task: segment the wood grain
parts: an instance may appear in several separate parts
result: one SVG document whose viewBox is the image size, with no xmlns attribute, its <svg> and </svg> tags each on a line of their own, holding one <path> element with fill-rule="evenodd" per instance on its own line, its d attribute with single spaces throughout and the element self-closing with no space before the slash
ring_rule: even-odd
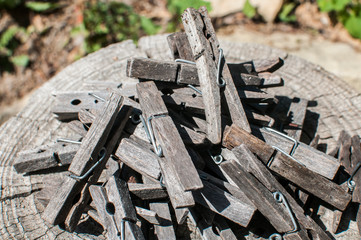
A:
<svg viewBox="0 0 361 240">
<path fill-rule="evenodd" d="M 146 184 L 132 183 L 128 183 L 128 188 L 131 193 L 139 198 L 143 200 L 150 200 L 163 199 L 168 197 L 167 190 L 159 184 Z"/>
<path fill-rule="evenodd" d="M 32 150 L 19 152 L 15 160 L 14 165 L 15 170 L 19 173 L 29 172 L 51 168 L 52 167 L 68 165 L 70 164 L 74 156 L 79 148 L 79 145 L 73 144 L 61 143 L 57 143 L 53 145 L 40 146 Z"/>
<path fill-rule="evenodd" d="M 149 206 L 152 211 L 156 212 L 159 217 L 161 220 L 159 225 L 154 226 L 155 230 L 155 234 L 159 240 L 169 240 L 176 239 L 176 237 L 173 225 L 172 226 L 172 221 L 170 212 L 168 204 L 164 202 L 153 202 L 155 203 L 150 203 Z"/>
<path fill-rule="evenodd" d="M 245 194 L 253 203 L 257 208 L 267 219 L 278 232 L 283 233 L 293 230 L 293 227 L 289 216 L 286 209 L 281 205 L 276 202 L 271 192 L 263 185 L 252 175 L 247 172 L 238 164 L 231 160 L 232 161 L 223 162 L 220 167 L 228 174 L 239 188 L 242 189 Z"/>
<path fill-rule="evenodd" d="M 35 197 L 35 193 L 29 194 L 35 189 L 49 181 L 45 175 L 34 175 L 24 176 L 16 173 L 12 165 L 17 152 L 55 141 L 58 137 L 71 137 L 72 132 L 63 124 L 56 121 L 50 110 L 55 100 L 50 93 L 54 91 L 84 91 L 89 89 L 82 83 L 87 82 L 99 87 L 98 82 L 114 82 L 123 83 L 135 80 L 127 78 L 124 74 L 127 58 L 136 56 L 141 57 L 149 56 L 153 58 L 172 59 L 167 46 L 166 35 L 158 35 L 143 37 L 139 42 L 139 48 L 131 41 L 126 41 L 114 44 L 88 55 L 65 68 L 33 93 L 28 103 L 19 114 L 0 126 L 0 178 L 2 182 L 1 198 L 6 200 L 0 201 L 2 214 L 0 214 L 0 220 L 2 228 L 0 235 L 2 239 L 9 239 L 21 237 L 33 239 L 37 238 L 52 239 L 57 238 L 76 239 L 89 239 L 89 232 L 94 234 L 94 228 L 86 228 L 84 232 L 73 234 L 56 227 L 51 227 L 42 220 L 39 214 L 42 210 Z M 361 134 L 361 125 L 359 121 L 361 114 L 361 98 L 355 90 L 344 84 L 342 80 L 319 66 L 292 55 L 288 55 L 283 51 L 254 43 L 243 43 L 221 42 L 226 58 L 230 62 L 248 61 L 252 59 L 278 57 L 284 58 L 284 65 L 276 72 L 286 80 L 283 87 L 267 91 L 281 96 L 298 97 L 317 100 L 318 105 L 312 108 L 312 112 L 319 114 L 317 133 L 321 139 L 320 143 L 328 145 L 328 149 L 333 149 L 337 141 L 338 135 L 342 129 L 354 134 Z M 357 227 L 352 223 L 346 233 L 349 239 L 360 239 Z M 104 239 L 103 235 L 92 235 L 92 239 Z M 346 237 L 338 235 L 334 239 L 341 239 Z M 307 121 L 307 127 L 312 123 Z M 53 173 L 57 176 L 62 174 Z"/>
<path fill-rule="evenodd" d="M 112 93 L 109 98 L 109 100 L 102 110 L 102 112 L 98 115 L 97 115 L 95 120 L 84 139 L 82 140 L 82 144 L 76 155 L 75 155 L 71 165 L 70 165 L 68 170 L 79 177 L 89 169 L 91 165 L 95 163 L 101 149 L 104 145 L 112 126 L 121 107 L 123 101 L 123 97 L 114 93 Z"/>
<path fill-rule="evenodd" d="M 119 158 L 121 161 L 134 170 L 149 177 L 151 177 L 155 179 L 159 179 L 160 175 L 160 168 L 158 162 L 159 157 L 148 149 L 145 149 L 134 141 L 126 138 L 121 141 L 114 155 Z"/>
<path fill-rule="evenodd" d="M 147 118 L 161 114 L 165 116 L 153 119 L 151 122 L 157 142 L 161 147 L 166 160 L 169 166 L 174 169 L 176 175 L 175 175 L 185 191 L 198 189 L 203 187 L 202 183 L 191 159 L 172 119 L 167 114 L 166 107 L 154 83 L 155 82 L 145 82 L 137 84 L 137 90 L 143 113 Z"/>
<path fill-rule="evenodd" d="M 247 227 L 252 218 L 255 211 L 255 207 L 247 203 L 248 201 L 245 203 L 236 198 L 212 184 L 210 182 L 204 181 L 204 188 L 198 191 L 193 193 L 194 198 L 196 203 L 200 204 L 205 207 L 238 224 L 244 227 Z"/>
<path fill-rule="evenodd" d="M 189 8 L 183 13 L 182 18 L 183 23 L 196 63 L 205 109 L 205 113 L 207 122 L 207 135 L 209 140 L 214 144 L 218 144 L 221 140 L 222 135 L 221 122 L 221 100 L 220 89 L 217 85 L 217 67 L 215 62 L 213 59 L 212 50 L 210 45 L 204 34 L 204 26 L 201 14 L 195 10 Z"/>
</svg>

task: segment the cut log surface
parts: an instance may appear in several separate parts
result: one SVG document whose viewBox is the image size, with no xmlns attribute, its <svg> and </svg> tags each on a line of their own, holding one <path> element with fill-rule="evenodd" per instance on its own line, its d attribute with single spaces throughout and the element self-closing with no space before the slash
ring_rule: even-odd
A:
<svg viewBox="0 0 361 240">
<path fill-rule="evenodd" d="M 168 46 L 165 34 L 142 38 L 138 42 L 138 47 L 130 40 L 111 45 L 85 57 L 67 67 L 34 92 L 28 103 L 20 113 L 0 126 L 0 181 L 1 187 L 0 200 L 0 239 L 105 239 L 101 231 L 99 232 L 90 219 L 85 218 L 86 224 L 80 224 L 74 233 L 65 232 L 58 226 L 50 226 L 40 217 L 45 207 L 35 199 L 36 192 L 45 187 L 45 183 L 51 179 L 59 179 L 66 173 L 33 174 L 27 175 L 17 174 L 13 166 L 16 154 L 21 151 L 34 148 L 38 146 L 55 142 L 57 138 L 67 138 L 74 139 L 73 131 L 64 124 L 57 120 L 51 109 L 55 104 L 55 99 L 50 93 L 58 91 L 86 91 L 86 83 L 105 81 L 123 83 L 137 81 L 126 76 L 127 59 L 131 57 L 147 57 L 164 60 L 173 60 Z M 280 57 L 284 60 L 284 66 L 275 72 L 285 80 L 285 86 L 277 89 L 266 89 L 268 93 L 279 96 L 298 97 L 317 102 L 317 106 L 308 108 L 313 113 L 311 117 L 306 116 L 303 129 L 316 129 L 320 137 L 320 144 L 327 143 L 329 149 L 334 149 L 339 133 L 343 130 L 355 134 L 361 135 L 361 95 L 349 87 L 339 78 L 316 65 L 276 49 L 255 44 L 232 43 L 220 42 L 228 63 Z M 356 223 L 352 220 L 347 231 L 335 235 L 335 239 L 359 239 Z M 329 227 L 333 218 L 325 219 L 325 225 Z"/>
</svg>

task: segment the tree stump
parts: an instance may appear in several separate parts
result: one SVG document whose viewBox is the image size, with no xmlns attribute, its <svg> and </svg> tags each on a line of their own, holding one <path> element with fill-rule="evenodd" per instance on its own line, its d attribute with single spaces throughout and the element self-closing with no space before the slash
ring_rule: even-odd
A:
<svg viewBox="0 0 361 240">
<path fill-rule="evenodd" d="M 46 174 L 42 172 L 34 174 L 17 174 L 12 166 L 17 152 L 44 144 L 55 142 L 57 138 L 71 138 L 73 133 L 51 113 L 51 108 L 54 104 L 53 91 L 73 91 L 88 90 L 85 83 L 107 81 L 123 83 L 135 80 L 127 78 L 125 72 L 127 57 L 147 57 L 166 60 L 171 58 L 166 39 L 166 35 L 157 35 L 140 39 L 137 47 L 131 40 L 111 45 L 85 57 L 67 67 L 46 83 L 33 94 L 25 108 L 16 116 L 12 118 L 0 127 L 0 179 L 1 185 L 0 206 L 1 210 L 0 221 L 0 235 L 2 239 L 105 239 L 102 233 L 96 230 L 95 223 L 85 216 L 75 232 L 71 233 L 65 232 L 58 226 L 50 226 L 40 217 L 44 207 L 36 198 L 36 194 L 48 183 L 47 178 L 55 176 L 61 178 L 64 172 Z M 220 42 L 228 62 L 243 62 L 258 58 L 280 57 L 284 59 L 284 66 L 277 71 L 285 81 L 285 86 L 267 90 L 281 98 L 290 98 L 297 97 L 304 98 L 315 103 L 307 112 L 304 136 L 304 141 L 310 141 L 316 134 L 320 134 L 320 140 L 330 150 L 334 147 L 340 131 L 345 130 L 353 134 L 361 134 L 361 95 L 355 91 L 339 78 L 318 66 L 279 50 L 257 44 Z M 359 239 L 356 223 L 352 220 L 347 230 L 337 235 L 335 239 Z M 327 220 L 332 221 L 332 215 L 324 209 L 321 218 L 327 228 Z"/>
</svg>

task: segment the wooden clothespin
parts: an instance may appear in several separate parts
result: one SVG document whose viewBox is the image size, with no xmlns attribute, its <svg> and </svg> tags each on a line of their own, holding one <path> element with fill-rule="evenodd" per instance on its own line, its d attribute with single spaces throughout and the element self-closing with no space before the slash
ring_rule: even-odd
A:
<svg viewBox="0 0 361 240">
<path fill-rule="evenodd" d="M 108 230 L 109 234 L 109 239 L 119 239 L 120 237 L 123 239 L 145 239 L 140 229 L 136 224 L 137 220 L 135 209 L 133 205 L 128 191 L 126 182 L 116 177 L 111 177 L 104 187 L 93 185 L 89 187 L 89 191 L 94 202 L 98 214 L 102 221 L 104 228 Z"/>
<path fill-rule="evenodd" d="M 160 167 L 157 158 L 160 158 L 148 149 L 144 148 L 131 139 L 123 139 L 119 145 L 117 151 L 116 149 L 115 156 L 117 157 L 124 163 L 139 173 L 155 179 L 159 179 L 160 175 Z"/>
<path fill-rule="evenodd" d="M 247 88 L 238 89 L 239 96 L 243 102 L 248 103 L 277 103 L 278 101 L 275 97 L 275 96 L 266 92 L 255 87 L 245 87 Z"/>
<path fill-rule="evenodd" d="M 253 203 L 257 208 L 268 220 L 277 231 L 279 233 L 283 233 L 290 232 L 295 230 L 295 224 L 291 220 L 290 215 L 284 206 L 277 203 L 273 194 L 252 175 L 246 171 L 240 165 L 235 162 L 231 160 L 231 161 L 222 162 L 220 166 L 227 174 L 232 180 L 244 193 Z M 274 193 L 278 195 L 278 192 Z"/>
<path fill-rule="evenodd" d="M 194 62 L 194 58 L 189 41 L 185 32 L 175 32 L 177 33 L 170 34 L 167 38 L 168 44 L 171 51 L 174 59 L 182 59 L 187 60 L 191 62 Z"/>
<path fill-rule="evenodd" d="M 189 84 L 195 85 L 199 85 L 199 82 L 197 74 L 197 70 L 195 66 L 187 64 L 181 64 L 176 62 L 156 60 L 147 58 L 129 58 L 127 64 L 127 75 L 128 77 L 158 81 L 171 83 L 182 84 L 186 85 Z"/>
<path fill-rule="evenodd" d="M 243 143 L 265 163 L 269 169 L 275 172 L 291 182 L 335 207 L 343 211 L 347 206 L 351 199 L 351 195 L 344 191 L 342 187 L 320 175 L 310 170 L 297 160 L 297 158 L 291 156 L 287 153 L 283 153 L 279 149 L 275 150 L 275 149 L 258 138 L 248 133 L 234 124 L 225 131 L 223 142 L 223 145 L 229 149 L 231 149 Z"/>
<path fill-rule="evenodd" d="M 83 124 L 81 121 L 77 120 L 73 120 L 69 122 L 66 125 L 77 134 L 82 137 L 84 137 L 86 135 L 89 128 L 88 126 Z"/>
<path fill-rule="evenodd" d="M 233 160 L 242 166 L 246 171 L 250 173 L 254 176 L 271 192 L 280 192 L 284 196 L 288 203 L 290 208 L 295 216 L 295 221 L 297 221 L 300 226 L 295 233 L 299 231 L 300 236 L 303 236 L 305 234 L 304 229 L 311 229 L 315 235 L 317 235 L 322 239 L 329 239 L 326 233 L 310 218 L 305 215 L 304 211 L 295 200 L 287 191 L 278 181 L 275 177 L 260 160 L 259 161 L 256 157 L 245 145 L 241 144 L 241 145 L 237 147 L 232 149 L 232 151 L 225 149 L 222 150 L 222 154 L 226 160 Z"/>
<path fill-rule="evenodd" d="M 155 233 L 155 234 L 159 240 L 169 240 L 176 239 L 175 231 L 173 225 L 168 203 L 166 202 L 154 202 L 149 204 L 149 207 L 152 211 L 156 212 L 160 219 L 160 224 L 156 225 L 154 225 Z"/>
<path fill-rule="evenodd" d="M 357 135 L 352 136 L 352 137 L 345 132 L 340 133 L 340 144 L 341 142 L 339 153 L 339 158 L 342 164 L 345 168 L 345 170 L 350 176 L 347 181 L 347 185 L 349 190 L 352 194 L 352 202 L 361 203 L 361 144 L 360 137 Z M 358 226 L 359 232 L 361 232 L 361 209 L 359 208 L 357 215 L 356 221 Z M 337 230 L 337 227 L 334 228 Z"/>
<path fill-rule="evenodd" d="M 52 112 L 57 115 L 58 119 L 62 121 L 74 120 L 78 119 L 78 114 L 81 109 L 99 109 L 103 107 L 106 100 L 109 96 L 109 92 L 56 92 L 52 94 L 56 97 L 57 104 L 52 108 Z"/>
<path fill-rule="evenodd" d="M 213 231 L 213 228 L 211 223 L 207 223 L 206 219 L 200 214 L 198 209 L 192 208 L 191 210 L 190 208 L 189 217 L 190 219 L 197 228 L 195 229 L 199 232 L 197 233 L 203 238 L 201 239 L 212 240 L 221 240 L 222 238 Z"/>
<path fill-rule="evenodd" d="M 160 225 L 161 223 L 161 221 L 157 213 L 151 210 L 144 208 L 140 208 L 142 207 L 135 206 L 136 211 L 137 215 L 141 217 L 141 218 L 154 225 Z"/>
<path fill-rule="evenodd" d="M 258 129 L 254 129 L 254 131 L 260 138 L 265 140 L 268 145 L 277 147 L 282 151 L 292 156 L 309 169 L 331 180 L 333 179 L 337 172 L 341 164 L 335 158 L 320 151 L 314 148 L 273 129 L 269 128 L 260 128 Z"/>
<path fill-rule="evenodd" d="M 139 184 L 141 183 L 128 183 L 128 188 L 131 193 L 135 196 L 143 200 L 150 200 L 163 199 L 168 197 L 168 195 L 166 189 L 159 183 Z"/>
<path fill-rule="evenodd" d="M 233 78 L 235 86 L 239 87 L 246 86 L 269 87 L 281 86 L 283 84 L 283 80 L 277 75 L 269 72 L 259 72 L 257 76 L 257 73 L 255 67 L 259 70 L 266 70 L 273 71 L 282 64 L 279 63 L 284 62 L 280 58 L 276 58 L 272 59 L 264 59 L 256 60 L 246 63 L 227 63 Z M 193 54 L 186 33 L 182 32 L 178 32 L 171 34 L 167 37 L 168 43 L 172 53 L 174 59 L 180 63 L 182 63 L 181 59 L 189 61 L 188 64 L 195 62 Z M 250 68 L 246 68 L 249 64 Z M 253 61 L 256 65 L 254 67 Z M 182 62 L 186 64 L 186 62 Z"/>
<path fill-rule="evenodd" d="M 304 99 L 296 98 L 294 98 L 291 103 L 287 116 L 288 120 L 284 126 L 283 125 L 283 129 L 287 134 L 287 135 L 296 140 L 299 141 L 301 137 L 302 131 L 303 126 L 306 114 L 308 104 L 308 100 Z"/>
<path fill-rule="evenodd" d="M 53 197 L 44 211 L 42 217 L 51 224 L 56 225 L 65 221 L 66 228 L 70 231 L 74 230 L 89 199 L 89 186 L 97 182 L 106 162 L 113 150 L 131 113 L 131 108 L 123 106 L 123 97 L 114 93 L 112 93 L 101 112 L 97 116 L 94 122 L 85 136 L 79 149 L 75 155 L 69 169 L 72 175 L 66 178 L 63 184 L 58 188 Z M 77 197 L 81 196 L 74 206 L 72 204 Z"/>
<path fill-rule="evenodd" d="M 183 58 L 181 59 L 175 59 L 175 62 L 151 59 L 147 58 L 129 58 L 127 64 L 127 69 L 126 73 L 128 77 L 151 80 L 168 83 L 174 83 L 185 86 L 190 84 L 196 86 L 200 85 L 197 73 L 197 69 L 194 62 Z M 270 73 L 261 73 L 260 76 L 240 72 L 243 68 L 242 64 L 236 63 L 231 64 L 227 64 L 230 69 L 235 86 L 240 87 L 250 86 L 263 87 L 273 87 L 282 85 L 282 80 L 278 75 L 274 75 Z M 192 53 L 190 47 L 187 52 Z M 183 48 L 183 53 L 187 50 Z"/>
<path fill-rule="evenodd" d="M 69 165 L 79 148 L 79 144 L 59 143 L 54 143 L 56 144 L 40 146 L 34 149 L 25 151 L 19 152 L 15 160 L 14 165 L 15 170 L 19 173 L 31 172 L 41 170 L 48 169 L 53 167 Z"/>
<path fill-rule="evenodd" d="M 168 111 L 154 83 L 154 82 L 137 83 L 137 91 L 142 111 L 146 120 L 151 141 L 154 147 L 154 151 L 159 155 L 164 154 L 166 163 L 175 171 L 175 176 L 181 184 L 182 188 L 186 191 L 199 189 L 203 187 L 202 183 L 199 177 L 192 161 L 178 132 L 172 120 L 168 115 Z"/>
<path fill-rule="evenodd" d="M 215 144 L 220 143 L 222 135 L 221 114 L 221 100 L 220 87 L 224 87 L 224 93 L 228 107 L 233 123 L 238 125 L 248 131 L 251 131 L 240 100 L 227 65 L 222 63 L 223 59 L 223 51 L 219 48 L 219 44 L 209 17 L 206 8 L 201 8 L 197 11 L 188 7 L 182 15 L 182 20 L 196 63 L 204 103 L 207 122 L 207 134 L 210 141 Z"/>
<path fill-rule="evenodd" d="M 256 209 L 253 204 L 250 204 L 249 201 L 242 201 L 207 181 L 203 181 L 204 188 L 198 191 L 193 193 L 194 198 L 197 203 L 230 220 L 244 227 L 247 227 Z"/>
</svg>

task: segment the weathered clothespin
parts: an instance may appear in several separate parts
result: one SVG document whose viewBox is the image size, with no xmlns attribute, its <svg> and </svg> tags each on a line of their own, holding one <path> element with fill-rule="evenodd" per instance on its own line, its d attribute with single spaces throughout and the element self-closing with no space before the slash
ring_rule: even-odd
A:
<svg viewBox="0 0 361 240">
<path fill-rule="evenodd" d="M 154 151 L 159 155 L 164 154 L 165 160 L 170 167 L 170 168 L 174 169 L 175 176 L 181 184 L 182 188 L 186 191 L 199 189 L 203 187 L 202 183 L 199 177 L 192 161 L 178 132 L 173 121 L 168 114 L 168 111 L 154 83 L 154 82 L 137 83 L 137 90 L 140 103 L 148 128 L 149 133 L 149 137 L 154 147 Z"/>
<path fill-rule="evenodd" d="M 230 152 L 227 148 L 222 150 L 222 154 L 226 160 L 233 160 L 242 166 L 246 171 L 250 173 L 254 176 L 272 193 L 276 192 L 280 192 L 284 196 L 288 203 L 295 217 L 295 221 L 299 222 L 300 228 L 297 229 L 300 231 L 301 236 L 305 234 L 304 229 L 311 229 L 314 237 L 318 236 L 322 239 L 329 239 L 326 233 L 320 228 L 318 224 L 313 221 L 313 219 L 306 216 L 303 209 L 299 205 L 295 200 L 287 191 L 278 181 L 275 176 L 271 173 L 263 163 L 254 156 L 254 154 L 243 144 L 231 150 Z"/>
<path fill-rule="evenodd" d="M 361 145 L 360 138 L 357 134 L 352 137 L 344 131 L 340 133 L 339 141 L 340 145 L 339 154 L 339 159 L 344 167 L 349 176 L 346 182 L 347 184 L 348 190 L 352 195 L 352 202 L 361 203 Z M 359 208 L 357 215 L 356 221 L 360 232 L 361 232 L 361 209 Z M 334 230 L 337 231 L 338 226 L 342 213 L 335 212 L 336 216 Z"/>
<path fill-rule="evenodd" d="M 306 114 L 308 104 L 308 100 L 304 99 L 296 98 L 294 98 L 291 103 L 287 116 L 288 120 L 284 126 L 283 124 L 283 129 L 287 134 L 287 135 L 296 140 L 299 141 L 301 137 L 302 131 L 303 126 Z"/>
<path fill-rule="evenodd" d="M 224 162 L 220 165 L 221 167 L 228 175 L 232 180 L 245 194 L 254 204 L 261 213 L 263 214 L 279 233 L 284 233 L 294 231 L 295 227 L 291 219 L 289 214 L 286 209 L 275 201 L 273 194 L 252 175 L 244 170 L 240 165 L 231 160 Z"/>
<path fill-rule="evenodd" d="M 69 165 L 79 148 L 79 144 L 56 143 L 52 145 L 48 145 L 40 146 L 34 149 L 20 152 L 18 153 L 14 163 L 15 170 L 19 173 L 31 172 L 46 169 L 52 168 L 53 167 Z"/>
<path fill-rule="evenodd" d="M 181 64 L 176 62 L 156 60 L 147 58 L 129 58 L 127 64 L 127 75 L 128 77 L 158 81 L 180 84 L 186 84 L 199 85 L 199 82 L 197 74 L 197 70 L 195 66 L 187 64 Z"/>
<path fill-rule="evenodd" d="M 57 115 L 58 119 L 62 121 L 74 120 L 78 119 L 78 114 L 81 109 L 99 109 L 103 107 L 106 100 L 109 96 L 109 92 L 57 92 L 52 94 L 56 97 L 57 104 L 52 108 L 52 112 Z"/>
<path fill-rule="evenodd" d="M 287 120 L 283 123 L 282 128 L 285 133 L 291 138 L 289 139 L 293 139 L 298 142 L 300 141 L 304 122 L 306 115 L 308 103 L 308 100 L 304 99 L 297 98 L 293 98 L 290 105 L 287 115 Z M 309 196 L 308 194 L 297 187 L 289 185 L 290 187 L 294 189 L 295 193 L 298 197 L 300 201 L 306 204 L 307 200 Z M 316 149 L 318 148 L 316 147 L 312 147 L 310 144 L 309 147 Z"/>
<path fill-rule="evenodd" d="M 86 136 L 85 136 L 79 149 L 75 155 L 69 169 L 72 175 L 66 178 L 63 184 L 58 188 L 53 197 L 44 211 L 42 217 L 51 224 L 56 225 L 65 221 L 66 228 L 70 231 L 73 231 L 78 222 L 90 196 L 89 195 L 89 185 L 96 183 L 103 169 L 106 162 L 119 138 L 131 112 L 131 108 L 123 106 L 123 97 L 119 95 L 112 93 L 101 111 L 96 117 Z M 74 206 L 71 205 L 78 195 L 80 198 Z M 119 112 L 120 108 L 123 110 Z"/>
<path fill-rule="evenodd" d="M 340 186 L 320 175 L 310 170 L 297 160 L 297 158 L 293 157 L 279 149 L 275 149 L 258 138 L 252 135 L 235 125 L 233 125 L 225 130 L 223 145 L 229 149 L 231 149 L 243 143 L 265 163 L 269 169 L 275 172 L 291 182 L 335 207 L 343 211 L 347 206 L 351 199 L 351 195 L 344 191 Z"/>
<path fill-rule="evenodd" d="M 309 169 L 327 178 L 332 180 L 336 174 L 341 164 L 335 158 L 307 145 L 280 132 L 270 128 L 260 128 L 254 130 L 260 138 L 265 140 L 268 145 L 273 146 L 290 155 L 301 163 Z"/>
<path fill-rule="evenodd" d="M 276 74 L 272 74 L 268 71 L 273 71 L 282 65 L 283 61 L 279 58 L 275 58 L 273 59 L 257 59 L 253 61 L 244 63 L 229 63 L 227 64 L 231 72 L 234 83 L 236 87 L 243 86 L 272 87 L 276 86 L 280 86 L 283 84 L 283 80 Z M 169 47 L 172 53 L 173 57 L 178 63 L 191 64 L 195 62 L 191 47 L 187 37 L 186 33 L 182 32 L 175 32 L 177 33 L 170 34 L 167 38 Z M 255 68 L 260 71 L 257 76 Z M 186 62 L 181 60 L 186 60 Z M 199 83 L 195 85 L 199 85 Z"/>
<path fill-rule="evenodd" d="M 69 122 L 66 125 L 77 134 L 82 137 L 84 137 L 86 135 L 89 128 L 88 126 L 83 124 L 81 121 L 77 120 L 73 120 Z"/>
<path fill-rule="evenodd" d="M 157 160 L 159 157 L 149 150 L 142 147 L 131 139 L 123 139 L 119 145 L 116 151 L 115 156 L 119 158 L 122 162 L 136 171 L 147 176 L 155 179 L 159 179 L 160 175 L 160 169 L 159 164 Z"/>
<path fill-rule="evenodd" d="M 104 228 L 108 230 L 109 234 L 109 239 L 145 239 L 140 229 L 136 224 L 137 220 L 135 209 L 133 205 L 128 191 L 126 182 L 116 177 L 111 177 L 104 187 L 94 185 L 89 187 L 89 190 L 96 207 L 97 212 L 103 223 Z"/>
<path fill-rule="evenodd" d="M 168 197 L 168 194 L 165 188 L 159 183 L 139 184 L 141 183 L 128 183 L 128 188 L 131 193 L 135 196 L 143 200 L 150 200 L 163 199 Z"/>
<path fill-rule="evenodd" d="M 213 229 L 212 224 L 208 223 L 207 222 L 205 218 L 195 209 L 191 208 L 193 209 L 190 209 L 189 216 L 190 219 L 197 228 L 196 229 L 201 237 L 206 240 L 221 240 L 222 238 L 213 231 Z"/>
<path fill-rule="evenodd" d="M 182 15 L 182 20 L 196 63 L 204 103 L 207 122 L 207 132 L 208 138 L 212 143 L 217 144 L 221 142 L 222 135 L 221 112 L 221 94 L 220 88 L 224 87 L 224 93 L 228 107 L 233 123 L 236 124 L 250 132 L 250 128 L 247 119 L 227 65 L 225 63 L 222 50 L 219 45 L 216 35 L 206 9 L 201 7 L 199 11 L 188 7 Z"/>
<path fill-rule="evenodd" d="M 230 194 L 222 190 L 208 181 L 203 181 L 204 188 L 200 190 L 193 193 L 194 198 L 197 203 L 230 220 L 244 227 L 247 227 L 256 209 L 253 204 L 250 204 L 249 201 L 241 201 Z"/>
<path fill-rule="evenodd" d="M 197 69 L 194 61 L 189 61 L 183 58 L 179 59 L 175 59 L 175 62 L 151 59 L 147 58 L 129 58 L 127 64 L 127 71 L 126 73 L 128 77 L 143 79 L 147 79 L 157 81 L 169 83 L 184 84 L 184 86 L 189 85 L 200 85 L 197 73 Z M 280 86 L 283 81 L 278 75 L 274 75 L 270 73 L 261 73 L 260 76 L 245 73 L 241 73 L 243 66 L 241 63 L 227 64 L 231 71 L 235 86 L 240 87 L 248 86 L 269 87 Z M 190 54 L 192 54 L 190 47 L 189 49 Z M 186 49 L 182 48 L 184 52 Z"/>
<path fill-rule="evenodd" d="M 174 59 L 183 59 L 192 62 L 194 62 L 194 58 L 189 41 L 185 32 L 175 32 L 177 33 L 170 34 L 167 38 L 168 44 L 171 51 Z"/>
<path fill-rule="evenodd" d="M 141 218 L 154 225 L 159 225 L 161 224 L 161 220 L 156 212 L 153 211 L 148 209 L 143 208 L 136 206 L 135 207 L 137 215 L 141 217 Z"/>
<path fill-rule="evenodd" d="M 159 240 L 171 240 L 176 239 L 175 231 L 172 222 L 171 214 L 169 208 L 169 206 L 167 202 L 154 202 L 149 204 L 149 206 L 150 210 L 155 211 L 161 220 L 159 225 L 154 225 L 155 233 L 155 234 Z"/>
</svg>

